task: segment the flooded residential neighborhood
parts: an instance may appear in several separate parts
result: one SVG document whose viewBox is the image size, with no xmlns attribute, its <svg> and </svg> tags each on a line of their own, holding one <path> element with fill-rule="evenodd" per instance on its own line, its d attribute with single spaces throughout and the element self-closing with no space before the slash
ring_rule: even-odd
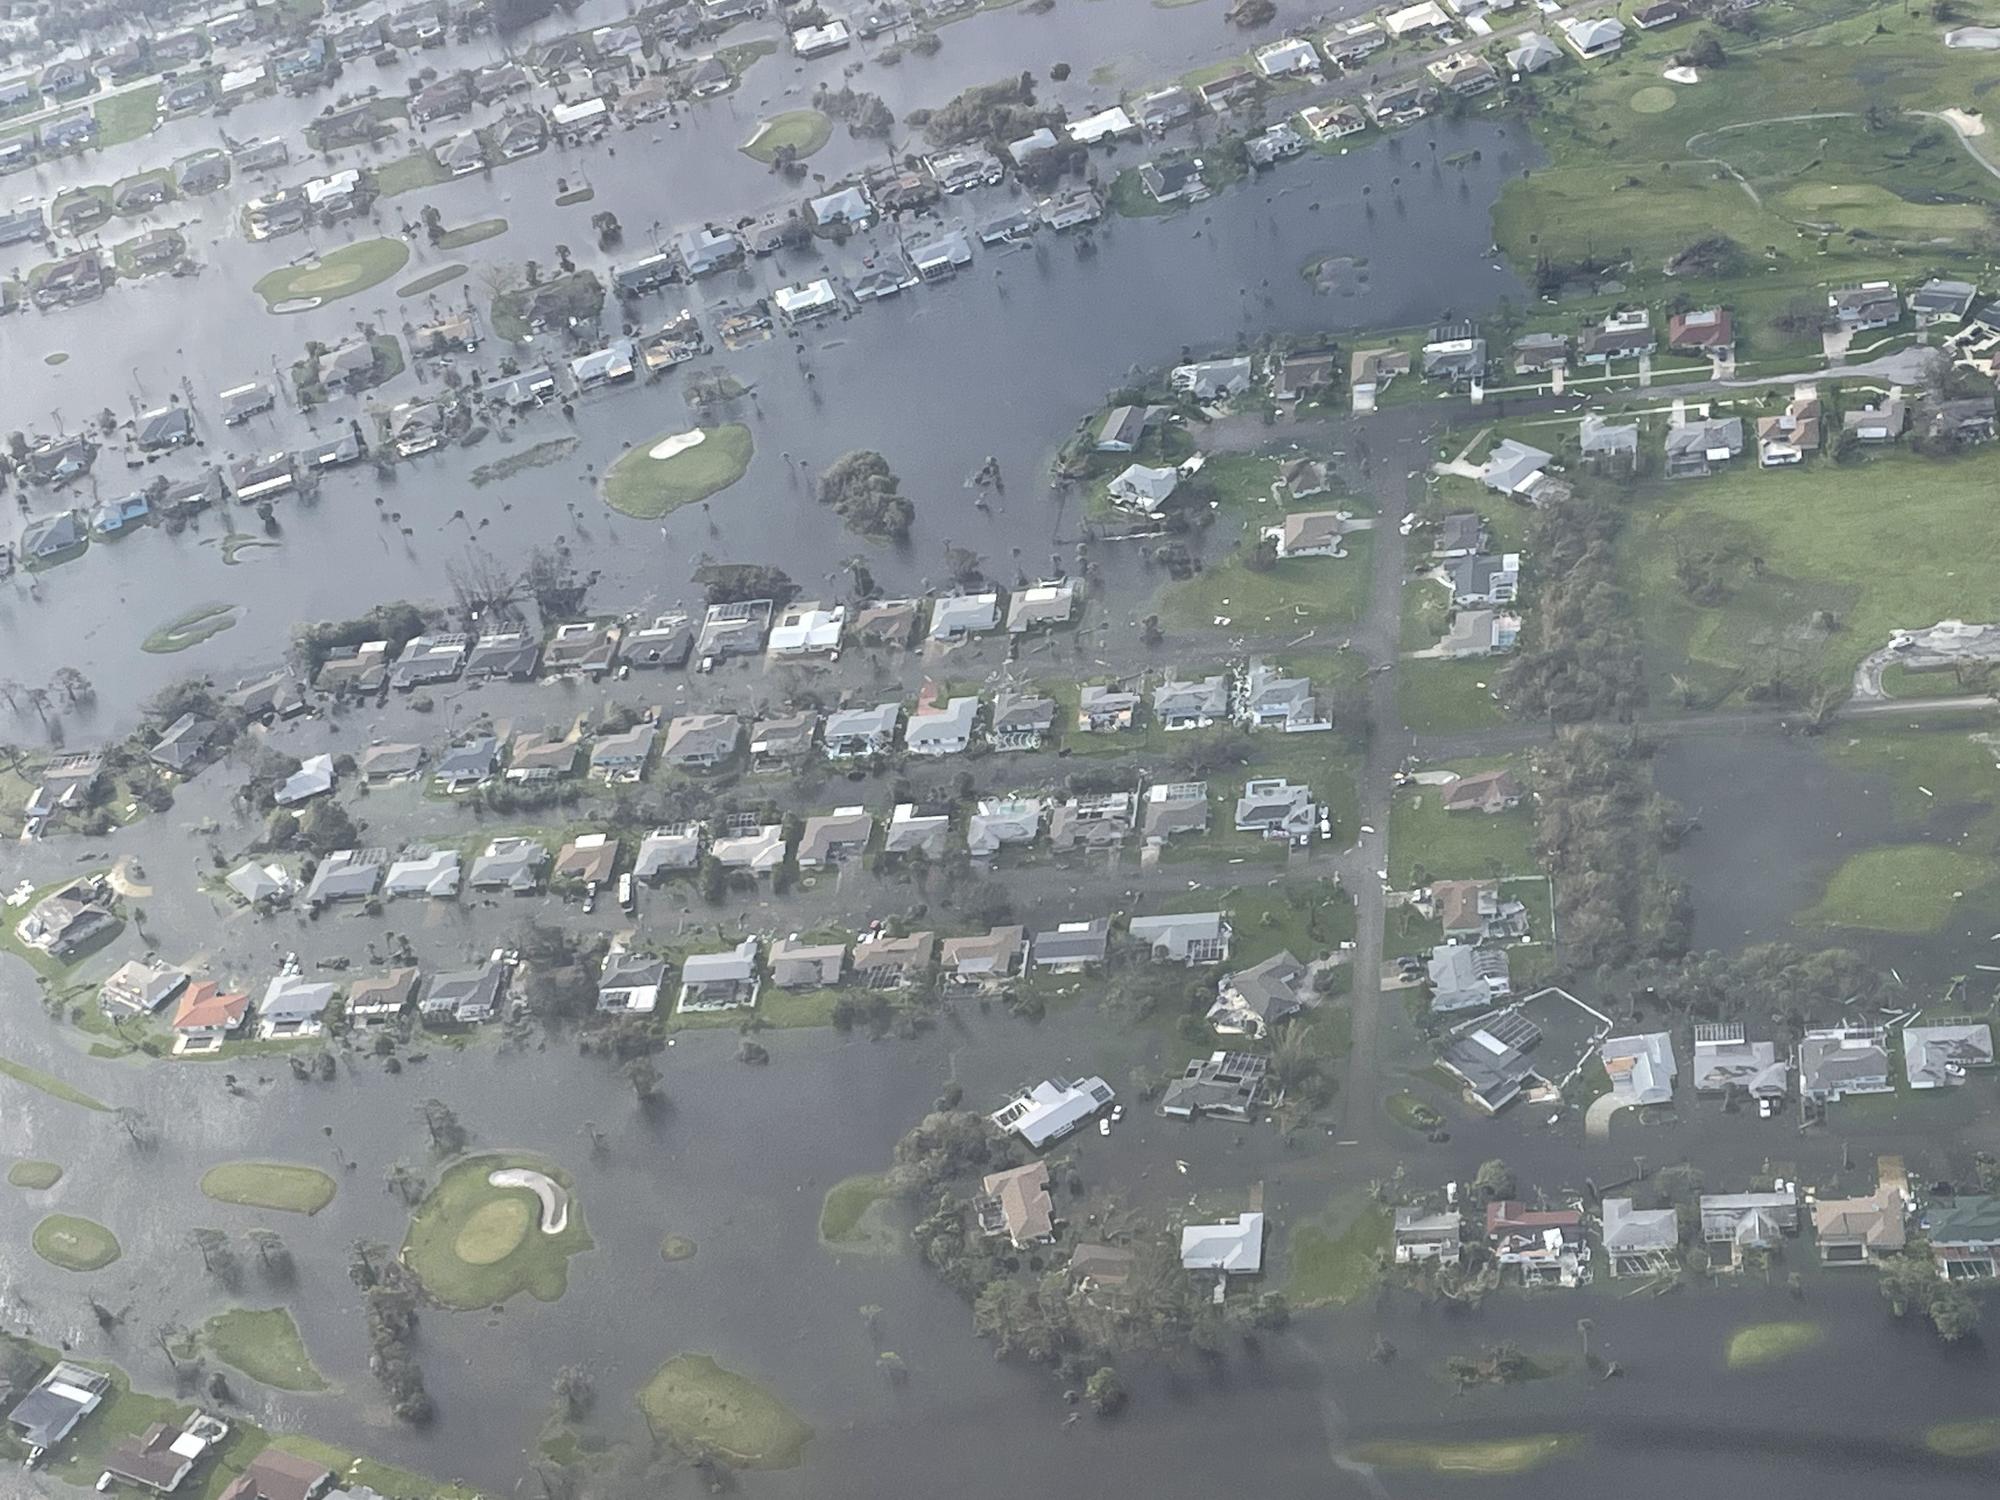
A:
<svg viewBox="0 0 2000 1500">
<path fill-rule="evenodd" d="M 614 1500 L 698 1491 L 805 1497 L 1054 1488 L 1410 1497 L 1586 1486 L 1634 1500 L 1720 1483 L 1800 1496 L 1991 1493 L 2000 1465 L 1989 1306 L 2000 1255 L 2000 815 L 1992 567 L 2000 170 L 1979 108 L 2000 11 L 1823 0 L 1310 8 L 1267 0 L 884 1 L 106 3 L 0 11 L 0 1139 L 0 1495 L 175 1494 L 210 1500 Z"/>
</svg>

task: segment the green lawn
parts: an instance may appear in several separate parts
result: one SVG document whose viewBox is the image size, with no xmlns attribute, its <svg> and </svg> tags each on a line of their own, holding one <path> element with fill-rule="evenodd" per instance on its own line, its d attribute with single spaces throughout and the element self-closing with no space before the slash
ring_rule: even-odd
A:
<svg viewBox="0 0 2000 1500">
<path fill-rule="evenodd" d="M 1824 1338 L 1824 1329 L 1810 1320 L 1760 1322 L 1744 1326 L 1731 1334 L 1726 1351 L 1726 1364 L 1731 1370 L 1758 1367 L 1791 1358 L 1816 1346 Z"/>
<path fill-rule="evenodd" d="M 795 158 L 802 159 L 811 156 L 825 145 L 831 136 L 832 124 L 826 115 L 814 108 L 787 111 L 761 122 L 749 141 L 740 150 L 761 163 L 772 164 L 780 151 L 789 148 Z"/>
<path fill-rule="evenodd" d="M 1350 555 L 1342 558 L 1301 558 L 1277 560 L 1267 571 L 1253 571 L 1238 555 L 1203 570 L 1190 579 L 1165 585 L 1159 599 L 1160 613 L 1167 621 L 1187 627 L 1210 627 L 1219 616 L 1229 618 L 1234 629 L 1254 631 L 1296 629 L 1300 631 L 1353 623 L 1365 605 L 1369 588 L 1372 544 L 1369 532 L 1351 534 L 1344 542 Z"/>
<path fill-rule="evenodd" d="M 294 302 L 314 307 L 362 292 L 397 275 L 409 261 L 409 246 L 400 239 L 376 238 L 333 249 L 312 263 L 284 267 L 267 274 L 254 285 L 270 311 Z"/>
<path fill-rule="evenodd" d="M 135 139 L 152 131 L 158 119 L 160 88 L 157 83 L 150 83 L 104 99 L 92 107 L 98 123 L 98 148 L 103 149 Z"/>
<path fill-rule="evenodd" d="M 1289 1272 L 1283 1288 L 1293 1307 L 1304 1308 L 1348 1304 L 1376 1283 L 1379 1257 L 1389 1248 L 1392 1217 L 1388 1210 L 1367 1202 L 1351 1209 L 1344 1219 L 1335 1209 L 1292 1230 L 1288 1251 Z"/>
<path fill-rule="evenodd" d="M 52 1214 L 41 1220 L 33 1230 L 32 1245 L 37 1255 L 49 1263 L 73 1272 L 90 1272 L 98 1270 L 118 1260 L 122 1252 L 118 1240 L 108 1228 L 91 1220 L 66 1214 Z"/>
<path fill-rule="evenodd" d="M 1976 896 L 2000 875 L 2000 860 L 1937 844 L 1906 844 L 1869 849 L 1849 857 L 1835 871 L 1820 902 L 1799 915 L 1800 923 L 1906 934 L 1940 931 L 1962 898 Z"/>
<path fill-rule="evenodd" d="M 8 1170 L 7 1179 L 10 1185 L 27 1190 L 45 1190 L 55 1185 L 63 1176 L 63 1169 L 58 1163 L 27 1159 L 14 1161 Z"/>
<path fill-rule="evenodd" d="M 738 422 L 702 430 L 702 442 L 659 460 L 651 456 L 653 448 L 674 435 L 664 433 L 632 447 L 611 466 L 603 481 L 603 497 L 612 508 L 631 516 L 653 519 L 705 498 L 737 482 L 746 470 L 755 447 L 749 428 Z"/>
<path fill-rule="evenodd" d="M 109 1112 L 112 1107 L 48 1073 L 0 1056 L 0 1073 L 58 1099 L 98 1112 Z M 5 935 L 11 940 L 11 928 Z"/>
<path fill-rule="evenodd" d="M 432 187 L 451 180 L 451 172 L 441 164 L 430 149 L 424 148 L 398 159 L 370 168 L 379 195 L 384 198 Z"/>
<path fill-rule="evenodd" d="M 328 1389 L 328 1382 L 312 1362 L 290 1312 L 282 1307 L 264 1310 L 230 1309 L 209 1319 L 202 1331 L 202 1340 L 218 1360 L 272 1388 L 293 1392 L 318 1392 Z"/>
<path fill-rule="evenodd" d="M 888 1178 L 879 1174 L 860 1174 L 837 1183 L 826 1193 L 822 1207 L 819 1232 L 823 1243 L 843 1249 L 870 1248 L 878 1237 L 869 1232 L 864 1222 L 869 1209 L 890 1195 Z"/>
<path fill-rule="evenodd" d="M 1459 1440 L 1376 1440 L 1362 1443 L 1351 1450 L 1351 1456 L 1373 1466 L 1398 1469 L 1416 1469 L 1451 1475 L 1506 1475 L 1526 1472 L 1581 1446 L 1581 1437 L 1540 1434 L 1509 1439 Z"/>
<path fill-rule="evenodd" d="M 1504 663 L 1500 658 L 1451 659 L 1403 659 L 1396 664 L 1398 712 L 1406 728 L 1417 734 L 1445 735 L 1496 726 L 1506 722 L 1506 714 L 1494 695 Z"/>
<path fill-rule="evenodd" d="M 1397 789 L 1392 800 L 1389 833 L 1389 868 L 1391 883 L 1401 887 L 1437 880 L 1536 874 L 1540 869 L 1531 851 L 1535 825 L 1534 812 L 1526 804 L 1492 815 L 1474 811 L 1446 812 L 1443 803 L 1443 786 L 1411 785 Z M 1454 770 L 1464 774 L 1506 766 L 1506 762 L 1461 763 L 1425 769 Z"/>
<path fill-rule="evenodd" d="M 718 48 L 715 55 L 728 69 L 734 79 L 739 82 L 746 71 L 760 58 L 775 54 L 779 49 L 779 44 L 775 39 L 761 38 Z"/>
<path fill-rule="evenodd" d="M 508 219 L 496 217 L 476 221 L 445 231 L 437 243 L 437 248 L 443 250 L 453 250 L 477 244 L 506 232 L 509 226 Z"/>
<path fill-rule="evenodd" d="M 734 1467 L 775 1470 L 797 1466 L 814 1431 L 773 1393 L 745 1377 L 725 1369 L 707 1355 L 682 1355 L 664 1364 L 639 1392 L 638 1400 L 651 1428 L 682 1448 L 694 1446 L 716 1452 Z"/>
<path fill-rule="evenodd" d="M 496 1305 L 524 1292 L 543 1302 L 557 1301 L 567 1289 L 569 1257 L 594 1247 L 584 1224 L 580 1202 L 571 1194 L 568 1223 L 558 1235 L 542 1233 L 535 1196 L 526 1189 L 491 1186 L 487 1176 L 498 1168 L 522 1167 L 546 1173 L 567 1189 L 573 1187 L 567 1175 L 539 1158 L 507 1154 L 487 1154 L 464 1160 L 447 1171 L 416 1211 L 404 1243 L 403 1259 L 434 1299 L 449 1307 L 468 1311 Z M 502 1236 L 495 1209 L 508 1214 L 509 1233 Z M 506 1204 L 527 1209 L 532 1218 L 523 1222 Z M 511 1233 L 512 1224 L 524 1225 L 518 1237 Z"/>
<path fill-rule="evenodd" d="M 196 606 L 175 619 L 151 631 L 141 643 L 141 650 L 150 654 L 169 654 L 187 650 L 233 627 L 236 622 L 236 607 L 228 604 L 212 602 Z"/>
<path fill-rule="evenodd" d="M 308 1215 L 314 1215 L 332 1201 L 337 1187 L 330 1175 L 311 1167 L 279 1163 L 246 1161 L 219 1165 L 205 1173 L 200 1184 L 203 1194 L 220 1202 Z"/>
<path fill-rule="evenodd" d="M 1822 461 L 1781 474 L 1742 465 L 1708 481 L 1652 482 L 1635 493 L 1619 544 L 1623 570 L 1637 606 L 1658 701 L 1689 699 L 1674 683 L 1682 678 L 1698 703 L 1721 703 L 1766 684 L 1775 669 L 1794 695 L 1816 686 L 1844 694 L 1858 661 L 1886 644 L 1892 628 L 1930 625 L 1942 619 L 2000 619 L 2000 532 L 1990 524 L 1992 497 L 2000 483 L 2000 447 L 1989 446 L 1950 460 L 1901 453 L 1841 467 Z M 1695 603 L 1676 577 L 1677 554 L 1711 556 L 1723 595 L 1718 603 Z"/>
<path fill-rule="evenodd" d="M 463 264 L 452 264 L 435 269 L 398 288 L 396 295 L 400 298 L 411 298 L 420 296 L 465 276 L 470 268 Z"/>
</svg>

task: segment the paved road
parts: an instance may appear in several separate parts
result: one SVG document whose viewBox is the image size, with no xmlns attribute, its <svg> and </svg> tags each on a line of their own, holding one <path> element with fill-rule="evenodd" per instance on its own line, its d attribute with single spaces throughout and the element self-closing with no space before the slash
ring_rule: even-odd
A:
<svg viewBox="0 0 2000 1500">
<path fill-rule="evenodd" d="M 1422 452 L 1440 414 L 1427 408 L 1402 408 L 1370 420 L 1364 440 L 1349 441 L 1348 484 L 1373 496 L 1384 524 L 1375 527 L 1369 604 L 1349 639 L 1369 667 L 1368 690 L 1371 733 L 1357 790 L 1361 825 L 1372 828 L 1342 860 L 1340 875 L 1356 902 L 1357 932 L 1351 979 L 1352 1045 L 1340 1096 L 1340 1139 L 1367 1146 L 1378 1141 L 1389 1124 L 1383 1108 L 1383 1079 L 1377 1063 L 1384 1007 L 1399 1003 L 1380 986 L 1386 908 L 1380 871 L 1387 870 L 1389 814 L 1395 774 L 1412 744 L 1401 720 L 1394 667 L 1400 645 L 1402 597 L 1407 571 L 1407 540 L 1394 524 L 1408 507 L 1404 455 Z M 1369 461 L 1370 448 L 1390 454 L 1389 461 Z"/>
</svg>

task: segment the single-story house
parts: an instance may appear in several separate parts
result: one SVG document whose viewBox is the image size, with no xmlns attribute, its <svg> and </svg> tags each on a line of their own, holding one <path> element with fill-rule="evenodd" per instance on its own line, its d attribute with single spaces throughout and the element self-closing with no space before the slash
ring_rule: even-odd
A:
<svg viewBox="0 0 2000 1500">
<path fill-rule="evenodd" d="M 1225 914 L 1218 912 L 1173 914 L 1133 917 L 1128 924 L 1128 932 L 1133 941 L 1146 945 L 1150 956 L 1155 962 L 1179 962 L 1189 967 L 1227 962 L 1233 930 Z"/>
<path fill-rule="evenodd" d="M 1288 951 L 1283 950 L 1249 968 L 1225 974 L 1218 980 L 1217 997 L 1206 1013 L 1206 1018 L 1219 1034 L 1266 1038 L 1276 1025 L 1309 1006 L 1307 968 Z"/>
<path fill-rule="evenodd" d="M 1115 1091 L 1100 1077 L 1093 1076 L 1072 1081 L 1051 1078 L 1024 1090 L 990 1117 L 996 1128 L 1018 1134 L 1030 1147 L 1037 1150 L 1073 1132 L 1114 1101 Z"/>
<path fill-rule="evenodd" d="M 1057 927 L 1035 933 L 1029 943 L 1028 962 L 1037 970 L 1066 974 L 1080 973 L 1104 963 L 1108 947 L 1109 923 L 1105 918 L 1095 920 L 1060 923 Z"/>
</svg>

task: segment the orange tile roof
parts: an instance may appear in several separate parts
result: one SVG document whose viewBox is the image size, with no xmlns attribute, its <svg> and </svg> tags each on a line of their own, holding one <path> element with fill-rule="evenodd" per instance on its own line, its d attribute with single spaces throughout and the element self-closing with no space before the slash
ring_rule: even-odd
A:
<svg viewBox="0 0 2000 1500">
<path fill-rule="evenodd" d="M 204 980 L 189 986 L 183 993 L 176 1010 L 172 1025 L 176 1029 L 203 1029 L 232 1026 L 241 1021 L 249 1004 L 248 994 L 223 993 L 216 981 Z"/>
</svg>

